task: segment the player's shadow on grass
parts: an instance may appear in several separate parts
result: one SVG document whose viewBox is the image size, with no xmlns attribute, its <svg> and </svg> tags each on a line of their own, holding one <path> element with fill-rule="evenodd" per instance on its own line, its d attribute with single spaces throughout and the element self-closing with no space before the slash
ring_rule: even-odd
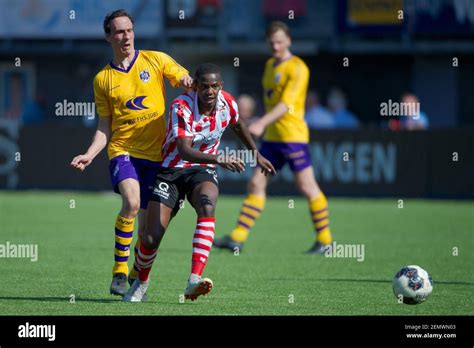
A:
<svg viewBox="0 0 474 348">
<path fill-rule="evenodd" d="M 35 301 L 44 302 L 70 302 L 70 297 L 32 297 L 24 296 L 26 297 L 12 296 L 0 296 L 0 300 L 16 300 L 14 301 L 21 300 Z M 104 303 L 108 303 L 121 302 L 120 298 L 115 299 L 97 298 L 80 298 L 76 297 L 73 302 L 87 302 Z"/>
<path fill-rule="evenodd" d="M 341 278 L 325 279 L 301 278 L 271 278 L 270 281 L 306 281 L 313 282 L 311 281 L 332 282 L 351 282 L 384 283 L 392 283 L 392 280 L 380 279 L 345 279 Z M 474 282 L 462 281 L 438 281 L 434 280 L 433 282 L 434 284 L 453 285 L 463 285 L 474 286 Z"/>
</svg>

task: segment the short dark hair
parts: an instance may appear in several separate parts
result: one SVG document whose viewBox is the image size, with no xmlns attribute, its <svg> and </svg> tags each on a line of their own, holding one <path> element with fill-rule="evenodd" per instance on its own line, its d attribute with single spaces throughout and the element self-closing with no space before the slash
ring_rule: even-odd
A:
<svg viewBox="0 0 474 348">
<path fill-rule="evenodd" d="M 107 14 L 104 20 L 103 25 L 104 32 L 107 34 L 110 34 L 111 30 L 110 26 L 110 22 L 115 18 L 122 17 L 128 17 L 134 25 L 134 21 L 133 17 L 125 10 L 123 9 L 119 9 Z"/>
<path fill-rule="evenodd" d="M 221 70 L 220 67 L 214 64 L 210 63 L 201 63 L 196 70 L 195 75 L 195 80 L 200 81 L 201 81 L 204 75 L 209 74 L 214 74 L 218 75 L 222 78 Z"/>
<path fill-rule="evenodd" d="M 281 21 L 272 21 L 268 26 L 266 32 L 266 37 L 268 38 L 276 32 L 280 30 L 282 30 L 287 36 L 291 38 L 290 32 L 289 28 L 287 24 Z"/>
</svg>

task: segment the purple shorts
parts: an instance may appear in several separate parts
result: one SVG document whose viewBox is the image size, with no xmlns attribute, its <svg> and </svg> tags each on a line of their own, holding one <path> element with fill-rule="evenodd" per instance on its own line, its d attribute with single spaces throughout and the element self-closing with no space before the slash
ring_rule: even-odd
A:
<svg viewBox="0 0 474 348">
<path fill-rule="evenodd" d="M 126 155 L 120 155 L 111 159 L 109 163 L 109 170 L 113 189 L 115 192 L 120 194 L 118 184 L 125 179 L 132 178 L 138 181 L 140 186 L 140 206 L 143 210 L 147 208 L 149 197 L 149 192 L 152 187 L 159 169 L 161 166 L 161 162 L 156 162 L 144 159 L 136 158 Z"/>
<path fill-rule="evenodd" d="M 312 165 L 311 159 L 309 151 L 309 147 L 307 143 L 295 143 L 273 142 L 263 141 L 260 149 L 260 153 L 271 162 L 278 172 L 287 162 L 293 172 L 298 172 Z"/>
</svg>

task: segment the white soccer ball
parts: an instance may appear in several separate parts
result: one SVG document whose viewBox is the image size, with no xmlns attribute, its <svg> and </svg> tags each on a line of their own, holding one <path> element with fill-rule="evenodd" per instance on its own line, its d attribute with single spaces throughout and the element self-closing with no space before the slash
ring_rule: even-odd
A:
<svg viewBox="0 0 474 348">
<path fill-rule="evenodd" d="M 426 270 L 416 265 L 408 265 L 410 266 L 403 267 L 395 276 L 393 280 L 393 291 L 396 297 L 405 304 L 416 304 L 424 302 L 431 293 L 433 289 L 433 282 L 431 277 Z"/>
</svg>

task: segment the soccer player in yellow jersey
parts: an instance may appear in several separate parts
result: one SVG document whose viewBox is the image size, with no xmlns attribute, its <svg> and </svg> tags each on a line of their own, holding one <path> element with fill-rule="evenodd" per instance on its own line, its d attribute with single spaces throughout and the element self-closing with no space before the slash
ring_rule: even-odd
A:
<svg viewBox="0 0 474 348">
<path fill-rule="evenodd" d="M 309 70 L 303 60 L 290 52 L 291 39 L 288 27 L 284 22 L 274 22 L 269 25 L 266 35 L 271 48 L 273 57 L 266 62 L 262 83 L 264 92 L 264 101 L 266 113 L 257 121 L 249 126 L 249 131 L 259 138 L 263 133 L 263 139 L 260 151 L 262 155 L 271 161 L 277 171 L 287 163 L 293 171 L 297 187 L 308 200 L 311 216 L 316 234 L 316 240 L 307 253 L 324 253 L 332 242 L 332 238 L 329 226 L 328 205 L 326 198 L 316 182 L 309 152 L 309 133 L 307 125 L 304 120 L 304 108 L 309 79 Z M 268 177 L 262 174 L 260 170 L 254 170 L 253 174 L 248 186 L 248 195 L 244 201 L 236 227 L 231 234 L 214 241 L 216 247 L 233 250 L 237 248 L 242 249 L 243 243 L 247 241 L 249 232 L 264 209 Z"/>
<path fill-rule="evenodd" d="M 165 95 L 164 76 L 168 79 L 174 87 L 190 88 L 193 82 L 187 71 L 166 54 L 156 51 L 136 50 L 134 46 L 134 32 L 133 19 L 125 10 L 118 10 L 106 15 L 104 22 L 104 28 L 106 39 L 111 45 L 113 52 L 113 60 L 98 73 L 94 80 L 94 89 L 96 108 L 99 115 L 98 127 L 91 144 L 86 153 L 75 157 L 71 163 L 73 167 L 83 171 L 108 143 L 109 167 L 113 189 L 122 196 L 122 206 L 115 223 L 115 263 L 112 271 L 113 275 L 110 292 L 115 295 L 124 295 L 127 290 L 126 284 L 129 271 L 127 263 L 133 234 L 135 218 L 139 216 L 139 234 L 143 233 L 149 188 L 153 183 L 162 159 L 161 147 L 164 140 L 166 130 L 165 117 Z M 130 275 L 130 280 L 137 277 L 136 264 Z"/>
</svg>

